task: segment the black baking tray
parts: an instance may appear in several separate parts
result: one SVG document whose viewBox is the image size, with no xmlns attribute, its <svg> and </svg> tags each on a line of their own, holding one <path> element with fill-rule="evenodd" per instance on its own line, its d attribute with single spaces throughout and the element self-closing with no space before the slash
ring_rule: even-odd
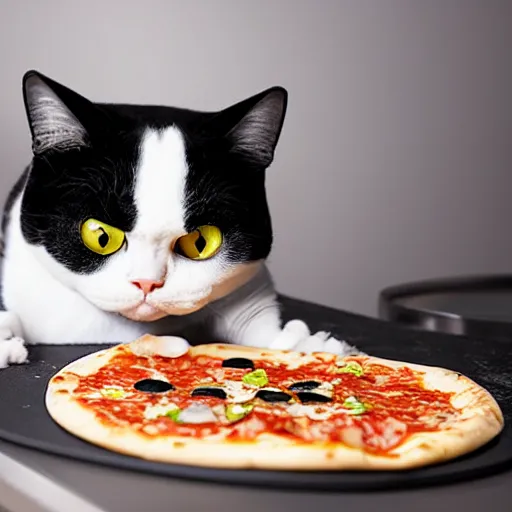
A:
<svg viewBox="0 0 512 512">
<path fill-rule="evenodd" d="M 424 280 L 387 287 L 379 294 L 379 314 L 380 318 L 415 329 L 459 335 L 476 336 L 483 336 L 487 339 L 512 339 L 512 275 L 476 275 Z"/>
<path fill-rule="evenodd" d="M 444 484 L 481 477 L 512 469 L 512 367 L 509 363 L 510 346 L 506 341 L 416 332 L 379 320 L 351 314 L 281 296 L 284 319 L 302 318 L 316 330 L 326 330 L 358 346 L 366 352 L 376 356 L 430 365 L 443 366 L 465 374 L 488 389 L 495 397 L 504 413 L 506 426 L 500 436 L 478 451 L 442 464 L 406 471 L 372 471 L 308 472 L 214 469 L 181 465 L 156 463 L 115 453 L 85 442 L 69 434 L 54 423 L 47 413 L 44 404 L 44 397 L 48 380 L 59 368 L 84 355 L 104 348 L 108 345 L 54 346 L 35 346 L 30 348 L 30 364 L 10 367 L 0 372 L 0 438 L 25 447 L 81 461 L 122 469 L 171 477 L 207 481 L 232 485 L 236 484 L 295 490 L 354 491 L 386 490 Z"/>
</svg>

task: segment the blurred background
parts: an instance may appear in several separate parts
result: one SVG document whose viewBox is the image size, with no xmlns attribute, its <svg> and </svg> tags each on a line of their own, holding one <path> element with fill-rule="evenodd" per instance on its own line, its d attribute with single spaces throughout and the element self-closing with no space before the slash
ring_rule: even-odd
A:
<svg viewBox="0 0 512 512">
<path fill-rule="evenodd" d="M 351 0 L 89 0 L 85 2 L 57 0 L 0 0 L 0 54 L 2 85 L 0 100 L 0 199 L 3 203 L 10 187 L 30 158 L 30 142 L 21 93 L 21 76 L 32 67 L 96 101 L 166 104 L 208 110 L 220 109 L 272 85 L 282 84 L 290 93 L 288 114 L 274 164 L 268 171 L 268 193 L 277 240 L 269 263 L 280 291 L 288 295 L 368 315 L 377 315 L 377 295 L 384 286 L 425 278 L 480 273 L 512 272 L 512 2 L 495 0 Z"/>
</svg>

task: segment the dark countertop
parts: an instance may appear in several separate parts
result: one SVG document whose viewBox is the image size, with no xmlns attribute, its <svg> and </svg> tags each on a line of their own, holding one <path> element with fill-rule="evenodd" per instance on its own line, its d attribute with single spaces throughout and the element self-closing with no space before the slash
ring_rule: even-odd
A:
<svg viewBox="0 0 512 512">
<path fill-rule="evenodd" d="M 367 492 L 307 492 L 300 489 L 288 491 L 210 483 L 150 475 L 80 462 L 43 453 L 0 441 L 0 507 L 13 512 L 40 511 L 65 512 L 143 512 L 199 512 L 206 511 L 239 512 L 285 511 L 306 512 L 340 509 L 426 512 L 462 509 L 466 512 L 487 510 L 493 497 L 495 510 L 510 510 L 510 489 L 512 485 L 512 470 L 491 476 L 464 482 L 424 488 Z M 502 378 L 508 372 L 512 340 L 507 338 L 491 341 L 430 333 L 415 332 L 382 321 L 290 299 L 282 298 L 285 318 L 295 317 L 307 320 L 312 329 L 329 330 L 339 337 L 358 345 L 367 352 L 377 356 L 402 359 L 425 364 L 440 364 L 458 371 L 463 370 L 484 386 L 491 386 L 500 404 L 512 404 L 512 380 Z"/>
<path fill-rule="evenodd" d="M 393 492 L 357 493 L 332 493 L 292 491 L 278 491 L 194 482 L 139 474 L 80 463 L 27 450 L 0 442 L 0 505 L 12 512 L 201 512 L 314 512 L 350 510 L 354 511 L 407 512 L 453 512 L 460 509 L 466 512 L 486 511 L 492 502 L 494 511 L 510 511 L 510 501 L 512 482 L 512 472 L 467 483 L 431 488 Z M 31 474 L 11 468 L 1 459 L 2 452 L 30 468 Z M 5 484 L 5 472 L 9 472 L 10 477 L 17 480 L 21 491 Z M 43 505 L 35 506 L 36 500 L 43 500 Z"/>
</svg>

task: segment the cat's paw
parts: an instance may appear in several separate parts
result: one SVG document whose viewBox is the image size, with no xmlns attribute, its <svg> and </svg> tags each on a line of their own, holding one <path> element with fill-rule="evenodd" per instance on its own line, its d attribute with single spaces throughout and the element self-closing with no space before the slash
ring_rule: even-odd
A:
<svg viewBox="0 0 512 512">
<path fill-rule="evenodd" d="M 341 356 L 354 355 L 361 355 L 362 353 L 356 347 L 352 346 L 346 342 L 338 340 L 322 330 L 312 335 L 307 324 L 300 320 L 292 320 L 285 324 L 280 334 L 273 341 L 270 348 L 284 350 L 292 350 L 309 353 L 314 352 L 322 352 L 333 353 Z"/>
<path fill-rule="evenodd" d="M 294 350 L 298 343 L 310 337 L 310 331 L 308 326 L 302 320 L 291 320 L 285 324 L 277 337 L 272 342 L 269 348 L 281 350 Z"/>
<path fill-rule="evenodd" d="M 27 362 L 28 358 L 28 352 L 21 335 L 21 328 L 18 316 L 11 312 L 4 311 L 0 313 L 0 369 L 5 368 L 11 364 L 21 364 Z"/>
<path fill-rule="evenodd" d="M 321 352 L 332 353 L 343 357 L 350 355 L 362 355 L 363 353 L 353 346 L 344 341 L 331 337 L 329 332 L 319 331 L 313 335 L 309 336 L 298 343 L 294 348 L 296 351 L 309 353 L 316 352 Z"/>
<path fill-rule="evenodd" d="M 28 352 L 23 339 L 18 337 L 13 337 L 9 339 L 0 340 L 0 369 L 5 368 L 11 364 L 21 364 L 28 361 Z"/>
</svg>

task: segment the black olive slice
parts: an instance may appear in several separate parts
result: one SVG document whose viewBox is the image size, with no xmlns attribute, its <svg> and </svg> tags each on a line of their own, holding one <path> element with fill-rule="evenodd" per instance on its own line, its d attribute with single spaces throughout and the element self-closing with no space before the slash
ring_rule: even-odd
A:
<svg viewBox="0 0 512 512">
<path fill-rule="evenodd" d="M 317 402 L 329 402 L 333 400 L 330 397 L 312 392 L 304 391 L 297 393 L 297 396 L 302 403 Z"/>
<path fill-rule="evenodd" d="M 259 390 L 256 395 L 256 397 L 261 399 L 267 402 L 289 402 L 292 397 L 288 394 L 284 392 L 279 391 L 267 390 Z"/>
<path fill-rule="evenodd" d="M 173 385 L 167 382 L 161 380 L 151 379 L 146 379 L 138 381 L 134 384 L 134 388 L 139 391 L 153 393 L 159 393 L 169 391 L 175 389 Z"/>
<path fill-rule="evenodd" d="M 204 396 L 215 397 L 223 399 L 227 398 L 227 395 L 223 388 L 217 387 L 200 387 L 193 390 L 191 394 L 193 396 Z"/>
<path fill-rule="evenodd" d="M 289 386 L 288 389 L 289 389 L 296 392 L 301 391 L 309 391 L 316 388 L 320 386 L 320 383 L 315 381 L 300 381 L 302 382 L 297 382 Z"/>
<path fill-rule="evenodd" d="M 252 360 L 245 358 L 229 358 L 231 359 L 227 359 L 222 362 L 222 367 L 242 369 L 250 368 L 248 369 L 254 369 L 254 363 Z"/>
</svg>

